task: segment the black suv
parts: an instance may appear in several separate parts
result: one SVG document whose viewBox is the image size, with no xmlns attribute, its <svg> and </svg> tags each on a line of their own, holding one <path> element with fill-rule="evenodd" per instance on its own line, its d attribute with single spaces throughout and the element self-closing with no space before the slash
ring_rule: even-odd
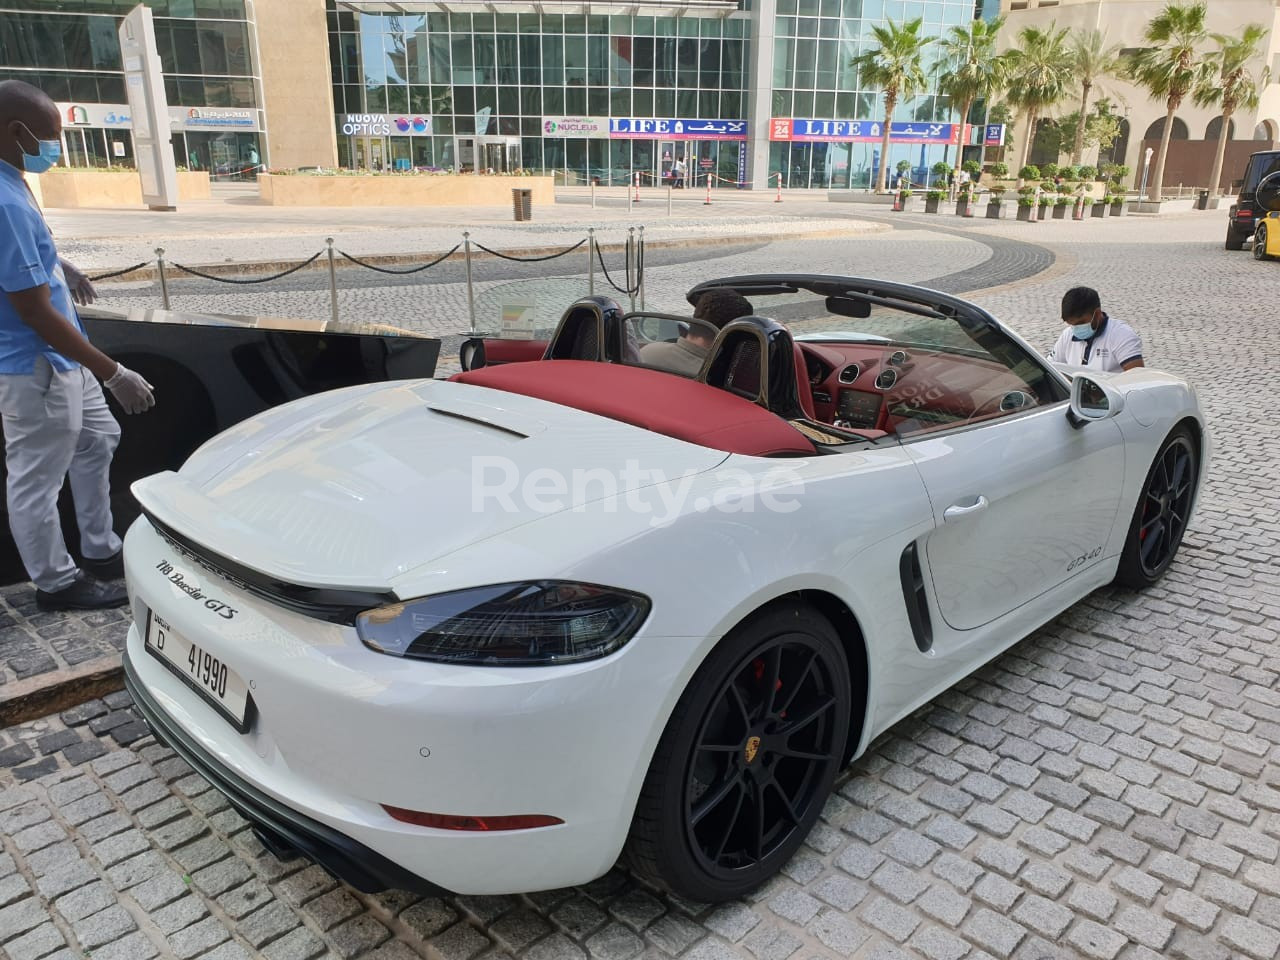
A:
<svg viewBox="0 0 1280 960">
<path fill-rule="evenodd" d="M 1229 219 L 1225 243 L 1225 249 L 1239 251 L 1254 234 L 1259 213 L 1264 218 L 1267 211 L 1258 209 L 1256 198 L 1257 187 L 1264 177 L 1274 173 L 1280 173 L 1280 149 L 1254 153 L 1250 157 L 1236 202 L 1230 208 Z"/>
</svg>

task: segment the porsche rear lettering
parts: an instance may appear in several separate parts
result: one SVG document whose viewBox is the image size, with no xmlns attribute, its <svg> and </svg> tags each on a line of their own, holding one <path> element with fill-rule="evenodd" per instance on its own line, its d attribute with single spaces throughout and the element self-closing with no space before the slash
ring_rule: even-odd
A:
<svg viewBox="0 0 1280 960">
<path fill-rule="evenodd" d="M 229 620 L 233 619 L 238 611 L 222 601 L 207 595 L 196 585 L 186 580 L 182 573 L 175 568 L 167 561 L 161 560 L 156 565 L 156 569 L 180 590 L 194 600 L 201 601 L 206 608 L 216 613 L 223 618 Z"/>
</svg>

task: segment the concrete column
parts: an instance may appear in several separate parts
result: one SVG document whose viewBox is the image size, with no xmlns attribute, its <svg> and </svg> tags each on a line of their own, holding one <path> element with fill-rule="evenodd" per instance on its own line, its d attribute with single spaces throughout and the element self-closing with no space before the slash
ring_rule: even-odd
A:
<svg viewBox="0 0 1280 960">
<path fill-rule="evenodd" d="M 258 36 L 256 74 L 261 78 L 262 102 L 266 115 L 264 161 L 281 168 L 306 166 L 337 167 L 337 155 L 335 121 L 325 0 L 258 0 L 248 5 Z"/>
<path fill-rule="evenodd" d="M 774 37 L 776 21 L 776 0 L 755 0 L 750 20 L 750 55 L 748 89 L 749 152 L 747 176 L 754 190 L 769 189 L 769 160 L 770 154 L 769 123 L 772 116 L 772 82 L 774 63 Z"/>
</svg>

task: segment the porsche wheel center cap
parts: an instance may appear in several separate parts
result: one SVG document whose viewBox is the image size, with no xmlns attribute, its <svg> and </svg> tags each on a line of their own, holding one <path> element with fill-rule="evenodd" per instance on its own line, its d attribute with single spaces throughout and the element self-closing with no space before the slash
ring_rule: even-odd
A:
<svg viewBox="0 0 1280 960">
<path fill-rule="evenodd" d="M 744 745 L 743 754 L 746 764 L 751 765 L 755 760 L 758 755 L 761 743 L 761 739 L 758 735 L 753 735 L 748 737 Z"/>
</svg>

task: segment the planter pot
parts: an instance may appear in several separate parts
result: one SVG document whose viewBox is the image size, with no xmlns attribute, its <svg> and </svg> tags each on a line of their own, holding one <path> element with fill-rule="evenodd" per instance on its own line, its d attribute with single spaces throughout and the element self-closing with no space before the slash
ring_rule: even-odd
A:
<svg viewBox="0 0 1280 960">
<path fill-rule="evenodd" d="M 1060 220 L 1065 219 L 1069 206 L 1067 205 L 1059 205 L 1055 204 L 1053 207 L 1053 219 L 1056 219 Z"/>
<path fill-rule="evenodd" d="M 1038 220 L 1047 220 L 1051 214 L 1049 212 L 1050 208 L 1047 204 L 1038 206 Z"/>
<path fill-rule="evenodd" d="M 1020 205 L 1017 211 L 1017 220 L 1024 222 L 1033 222 L 1033 212 L 1034 208 L 1030 206 Z"/>
<path fill-rule="evenodd" d="M 1003 208 L 1003 202 L 993 200 L 988 202 L 986 210 L 986 218 L 991 219 L 1000 219 L 1004 217 Z"/>
<path fill-rule="evenodd" d="M 1091 216 L 1094 218 L 1103 218 L 1107 215 L 1108 209 L 1108 205 L 1101 202 L 1096 202 L 1091 205 Z"/>
<path fill-rule="evenodd" d="M 926 213 L 933 214 L 939 213 L 938 212 L 941 201 L 936 199 L 926 199 L 924 209 Z"/>
<path fill-rule="evenodd" d="M 1125 201 L 1120 201 L 1115 203 L 1111 204 L 1110 213 L 1111 216 L 1121 216 L 1125 214 Z"/>
<path fill-rule="evenodd" d="M 911 197 L 902 199 L 900 206 L 899 212 L 911 212 L 913 209 L 913 202 Z"/>
<path fill-rule="evenodd" d="M 955 215 L 963 217 L 968 216 L 972 216 L 970 205 L 968 201 L 960 200 L 956 202 Z"/>
</svg>

